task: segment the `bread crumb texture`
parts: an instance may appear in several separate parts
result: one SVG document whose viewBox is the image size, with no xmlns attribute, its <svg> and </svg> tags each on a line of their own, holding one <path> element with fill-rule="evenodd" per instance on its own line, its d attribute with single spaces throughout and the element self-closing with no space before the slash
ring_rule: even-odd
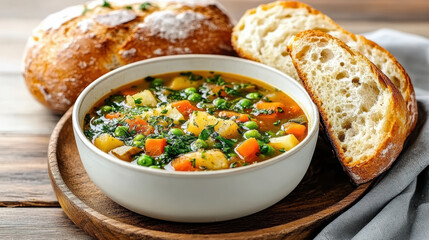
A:
<svg viewBox="0 0 429 240">
<path fill-rule="evenodd" d="M 306 31 L 297 35 L 290 43 L 289 48 L 293 62 L 305 87 L 318 107 L 325 125 L 339 157 L 346 167 L 353 167 L 371 161 L 377 166 L 373 169 L 372 178 L 390 165 L 398 155 L 402 147 L 406 134 L 405 120 L 406 116 L 405 104 L 398 91 L 388 79 L 364 56 L 352 50 L 339 40 L 319 31 Z M 363 176 L 358 173 L 352 171 L 348 173 L 357 180 Z"/>
<path fill-rule="evenodd" d="M 317 92 L 317 96 L 321 106 L 326 113 L 327 118 L 346 158 L 349 164 L 353 164 L 354 160 L 365 159 L 375 154 L 375 147 L 384 137 L 382 133 L 387 130 L 383 128 L 386 126 L 384 117 L 388 108 L 389 100 L 390 95 L 388 91 L 379 91 L 383 88 L 378 81 L 374 81 L 374 75 L 368 64 L 359 62 L 358 57 L 349 52 L 345 49 L 331 46 L 325 38 L 312 37 L 309 42 L 304 41 L 296 42 L 294 45 L 295 58 L 299 65 L 301 71 L 306 73 L 308 81 L 306 83 L 312 92 Z"/>
<path fill-rule="evenodd" d="M 28 39 L 24 63 L 24 74 L 28 88 L 35 98 L 56 112 L 64 112 L 71 106 L 79 94 L 89 83 L 111 70 L 129 63 L 153 57 L 180 54 L 217 54 L 230 55 L 234 54 L 231 44 L 232 25 L 227 15 L 220 9 L 215 1 L 195 1 L 173 0 L 165 1 L 161 0 L 150 2 L 140 0 L 116 1 L 109 0 L 107 6 L 101 1 L 94 1 L 86 4 L 70 7 L 49 16 L 33 31 L 33 35 Z"/>
<path fill-rule="evenodd" d="M 287 45 L 291 38 L 300 32 L 307 30 L 318 30 L 329 34 L 339 39 L 344 42 L 352 49 L 359 52 L 365 56 L 379 68 L 393 83 L 400 92 L 407 104 L 408 114 L 407 124 L 410 133 L 414 127 L 417 120 L 417 105 L 415 98 L 414 90 L 408 75 L 404 69 L 390 53 L 375 43 L 362 36 L 352 34 L 342 28 L 327 16 L 305 4 L 297 2 L 287 1 L 277 1 L 265 5 L 261 5 L 254 9 L 250 9 L 246 13 L 239 21 L 233 30 L 232 43 L 239 56 L 263 63 L 276 68 L 289 75 L 299 82 L 301 82 L 287 51 Z"/>
</svg>

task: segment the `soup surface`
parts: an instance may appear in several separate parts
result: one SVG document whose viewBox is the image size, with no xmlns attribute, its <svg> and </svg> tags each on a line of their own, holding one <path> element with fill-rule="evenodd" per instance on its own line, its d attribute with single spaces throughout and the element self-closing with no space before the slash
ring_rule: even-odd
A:
<svg viewBox="0 0 429 240">
<path fill-rule="evenodd" d="M 148 77 L 115 90 L 99 101 L 85 117 L 84 130 L 86 137 L 92 141 L 97 148 L 118 158 L 141 166 L 176 171 L 195 171 L 214 170 L 240 167 L 269 159 L 290 150 L 307 136 L 307 119 L 302 109 L 289 97 L 283 92 L 255 79 L 233 74 L 204 71 L 170 73 Z"/>
</svg>

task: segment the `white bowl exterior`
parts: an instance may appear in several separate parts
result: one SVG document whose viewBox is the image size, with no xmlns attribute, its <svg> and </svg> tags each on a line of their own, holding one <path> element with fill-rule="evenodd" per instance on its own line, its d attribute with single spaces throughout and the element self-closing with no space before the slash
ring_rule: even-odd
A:
<svg viewBox="0 0 429 240">
<path fill-rule="evenodd" d="M 128 65 L 103 76 L 86 88 L 76 102 L 73 112 L 73 128 L 78 149 L 84 166 L 92 181 L 110 198 L 124 207 L 147 216 L 165 220 L 184 222 L 212 222 L 232 219 L 248 215 L 269 207 L 282 199 L 296 187 L 303 177 L 310 163 L 316 144 L 319 124 L 318 111 L 305 90 L 294 80 L 278 71 L 261 64 L 237 58 L 221 56 L 203 55 L 182 55 L 147 60 Z M 240 168 L 206 172 L 178 173 L 135 166 L 109 156 L 98 149 L 84 136 L 82 129 L 83 120 L 85 115 L 96 102 L 111 90 L 147 76 L 171 72 L 186 71 L 206 70 L 239 74 L 265 81 L 283 91 L 295 100 L 305 111 L 309 121 L 308 137 L 288 153 L 263 162 Z"/>
</svg>

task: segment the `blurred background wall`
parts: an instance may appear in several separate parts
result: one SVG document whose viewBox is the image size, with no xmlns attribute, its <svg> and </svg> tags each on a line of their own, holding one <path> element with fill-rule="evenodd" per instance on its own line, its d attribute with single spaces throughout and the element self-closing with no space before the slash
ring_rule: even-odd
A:
<svg viewBox="0 0 429 240">
<path fill-rule="evenodd" d="M 302 2 L 306 3 L 328 15 L 344 27 L 352 32 L 359 33 L 371 31 L 381 28 L 391 28 L 403 31 L 417 34 L 429 37 L 429 0 L 303 0 Z M 0 71 L 7 72 L 14 72 L 18 71 L 17 66 L 20 66 L 20 57 L 22 54 L 27 37 L 31 34 L 32 29 L 44 18 L 51 13 L 55 12 L 69 6 L 87 2 L 84 0 L 0 0 L 0 52 L 3 56 L 0 59 Z M 262 3 L 268 3 L 275 0 L 219 0 L 235 19 L 239 19 L 246 9 L 252 8 Z"/>
<path fill-rule="evenodd" d="M 302 2 L 309 4 L 315 8 L 327 14 L 336 20 L 360 20 L 383 21 L 429 21 L 429 0 L 303 0 Z M 0 18 L 13 18 L 40 19 L 52 12 L 57 11 L 67 6 L 78 4 L 85 2 L 84 0 L 0 0 Z M 219 0 L 231 13 L 235 18 L 239 18 L 246 9 L 254 7 L 262 3 L 268 3 L 275 0 Z"/>
</svg>

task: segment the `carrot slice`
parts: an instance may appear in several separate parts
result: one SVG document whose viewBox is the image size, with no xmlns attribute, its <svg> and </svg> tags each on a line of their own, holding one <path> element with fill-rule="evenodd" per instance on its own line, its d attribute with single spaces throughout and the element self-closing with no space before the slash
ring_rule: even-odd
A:
<svg viewBox="0 0 429 240">
<path fill-rule="evenodd" d="M 176 171 L 196 171 L 200 169 L 196 166 L 194 168 L 193 164 L 189 158 L 190 157 L 183 156 L 178 158 L 177 158 L 171 162 L 172 166 L 175 170 Z"/>
<path fill-rule="evenodd" d="M 120 94 L 125 96 L 137 94 L 139 92 L 138 90 L 133 88 L 128 88 L 130 89 L 125 89 L 121 91 L 120 90 Z"/>
<path fill-rule="evenodd" d="M 182 101 L 173 102 L 171 105 L 171 106 L 176 108 L 180 113 L 187 116 L 193 112 L 199 110 L 199 109 L 191 104 L 190 101 L 186 100 L 182 100 Z"/>
<path fill-rule="evenodd" d="M 250 120 L 248 115 L 246 114 L 242 114 L 230 111 L 223 111 L 219 112 L 219 117 L 225 117 L 230 118 L 235 117 L 235 121 L 238 122 L 246 122 Z"/>
<path fill-rule="evenodd" d="M 258 118 L 263 119 L 273 119 L 282 118 L 284 115 L 286 107 L 283 103 L 279 102 L 259 102 L 255 104 L 256 108 L 262 110 L 266 110 L 271 112 L 273 113 L 267 114 L 261 114 L 257 116 Z"/>
<path fill-rule="evenodd" d="M 291 122 L 287 122 L 289 123 L 285 123 L 282 127 L 286 134 L 293 134 L 297 139 L 301 140 L 305 135 L 306 127 L 303 125 L 297 123 Z"/>
<path fill-rule="evenodd" d="M 118 112 L 116 113 L 109 113 L 105 115 L 105 119 L 106 118 L 111 120 L 117 118 L 122 118 L 123 116 L 123 114 Z"/>
<path fill-rule="evenodd" d="M 167 139 L 163 138 L 159 139 L 150 139 L 146 140 L 145 147 L 146 154 L 150 156 L 157 156 L 161 155 L 164 151 L 165 147 L 167 144 Z"/>
<path fill-rule="evenodd" d="M 140 118 L 136 118 L 132 119 L 126 119 L 125 121 L 128 123 L 130 131 L 135 131 L 138 133 L 140 133 L 146 135 L 153 133 L 154 129 L 152 126 L 148 125 L 148 123 L 144 120 Z"/>
<path fill-rule="evenodd" d="M 259 145 L 256 139 L 254 138 L 249 138 L 235 149 L 235 150 L 239 155 L 241 157 L 247 162 L 252 162 L 256 160 L 258 158 L 257 155 L 259 152 Z"/>
</svg>

